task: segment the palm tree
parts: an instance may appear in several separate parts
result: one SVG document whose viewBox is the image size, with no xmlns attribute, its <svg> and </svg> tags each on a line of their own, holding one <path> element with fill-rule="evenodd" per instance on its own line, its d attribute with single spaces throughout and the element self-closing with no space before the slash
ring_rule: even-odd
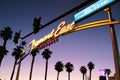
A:
<svg viewBox="0 0 120 80">
<path fill-rule="evenodd" d="M 90 61 L 87 65 L 89 69 L 89 80 L 91 80 L 91 76 L 92 70 L 93 70 L 95 65 L 91 62 Z"/>
<path fill-rule="evenodd" d="M 18 44 L 20 37 L 21 33 L 21 29 L 19 32 L 15 32 L 13 42 L 16 44 L 14 45 Z"/>
<path fill-rule="evenodd" d="M 17 71 L 16 80 L 19 80 L 19 77 L 21 65 L 21 60 L 23 57 L 23 55 L 25 55 L 24 45 L 26 44 L 22 45 L 22 42 L 20 46 L 18 46 L 19 54 L 20 54 L 19 58 L 20 56 L 19 60 L 20 58 L 20 62 L 19 62 Z"/>
<path fill-rule="evenodd" d="M 107 74 L 107 78 L 109 79 L 109 74 L 110 76 L 111 70 L 109 69 L 105 69 L 105 74 Z"/>
<path fill-rule="evenodd" d="M 59 74 L 62 70 L 63 72 L 64 63 L 63 65 L 62 61 L 58 61 L 55 65 L 55 69 L 58 73 L 57 74 L 57 80 L 59 80 Z"/>
<path fill-rule="evenodd" d="M 43 58 L 46 60 L 46 64 L 45 73 L 45 80 L 47 80 L 47 76 L 48 64 L 48 59 L 51 57 L 52 51 L 48 50 L 50 49 L 45 49 L 42 54 Z"/>
<path fill-rule="evenodd" d="M 19 47 L 18 45 L 17 48 L 18 57 L 20 58 L 18 58 L 19 60 L 18 69 L 17 68 L 16 80 L 19 80 L 19 77 L 21 65 L 21 59 L 24 57 L 22 56 L 26 54 L 25 53 L 24 46 L 26 45 L 26 41 L 22 41 L 22 42 Z M 17 65 L 17 62 L 16 63 Z M 17 61 L 18 61 L 18 60 L 17 60 Z"/>
<path fill-rule="evenodd" d="M 0 30 L 0 37 L 4 40 L 2 50 L 4 51 L 2 52 L 1 50 L 0 59 L 0 65 L 1 67 L 1 63 L 4 57 L 4 54 L 5 56 L 8 51 L 6 48 L 6 46 L 7 40 L 8 40 L 12 38 L 12 33 L 13 33 L 10 27 L 8 26 L 3 29 L 5 30 Z M 4 47 L 4 48 L 3 49 L 3 47 Z"/>
<path fill-rule="evenodd" d="M 69 61 L 68 64 L 67 62 L 65 66 L 67 73 L 68 71 L 68 80 L 70 80 L 70 74 L 74 69 L 73 63 L 72 65 Z"/>
<path fill-rule="evenodd" d="M 26 41 L 22 41 L 21 45 L 23 48 L 26 44 Z"/>
<path fill-rule="evenodd" d="M 13 69 L 10 80 L 14 79 L 13 78 L 14 73 L 16 66 L 17 62 L 19 59 L 20 58 L 19 47 L 17 45 L 17 47 L 13 49 L 12 56 L 15 57 L 15 61 L 14 64 Z"/>
<path fill-rule="evenodd" d="M 7 55 L 8 51 L 4 46 L 0 46 L 0 67 L 2 62 L 2 61 L 4 57 L 4 55 Z"/>
<path fill-rule="evenodd" d="M 0 37 L 3 38 L 4 42 L 3 41 L 3 46 L 6 47 L 7 40 L 12 39 L 12 35 L 13 33 L 10 27 L 8 26 L 3 29 L 5 30 L 1 30 L 0 33 Z"/>
<path fill-rule="evenodd" d="M 84 80 L 84 75 L 86 74 L 87 70 L 85 66 L 81 66 L 80 69 L 80 70 L 83 75 L 83 80 Z"/>
<path fill-rule="evenodd" d="M 35 58 L 37 54 L 38 53 L 39 53 L 38 49 L 33 49 L 35 50 L 31 51 L 32 59 L 30 72 L 29 79 L 30 80 L 32 79 L 32 73 L 34 64 Z"/>
</svg>

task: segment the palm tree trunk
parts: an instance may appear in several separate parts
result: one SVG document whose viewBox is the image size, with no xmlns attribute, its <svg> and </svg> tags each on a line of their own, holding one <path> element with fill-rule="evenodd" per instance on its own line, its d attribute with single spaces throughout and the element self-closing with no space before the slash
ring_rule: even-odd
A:
<svg viewBox="0 0 120 80">
<path fill-rule="evenodd" d="M 83 80 L 84 80 L 84 73 L 83 75 Z"/>
<path fill-rule="evenodd" d="M 2 61 L 4 57 L 4 54 L 0 53 L 0 66 L 1 66 Z"/>
<path fill-rule="evenodd" d="M 57 74 L 57 80 L 59 80 L 59 71 Z"/>
<path fill-rule="evenodd" d="M 20 69 L 21 67 L 21 61 L 18 65 L 17 75 L 16 76 L 16 80 L 19 80 Z"/>
<path fill-rule="evenodd" d="M 84 79 L 87 80 L 88 80 L 87 75 L 85 72 Z"/>
<path fill-rule="evenodd" d="M 46 64 L 45 75 L 45 80 L 47 80 L 47 76 L 48 64 L 48 60 L 46 60 Z"/>
<path fill-rule="evenodd" d="M 33 67 L 35 59 L 35 56 L 33 56 L 31 64 L 30 75 L 29 76 L 29 80 L 33 79 L 32 78 L 32 75 Z"/>
<path fill-rule="evenodd" d="M 108 80 L 109 80 L 109 75 L 107 75 Z"/>
<path fill-rule="evenodd" d="M 68 80 L 70 80 L 70 72 L 68 72 Z"/>
<path fill-rule="evenodd" d="M 90 70 L 89 80 L 91 80 L 91 72 L 93 71 Z"/>
<path fill-rule="evenodd" d="M 5 48 L 6 46 L 7 40 L 4 40 L 3 45 Z"/>
<path fill-rule="evenodd" d="M 13 78 L 14 73 L 17 61 L 17 60 L 16 58 L 14 64 L 13 69 L 10 80 L 14 79 Z"/>
</svg>

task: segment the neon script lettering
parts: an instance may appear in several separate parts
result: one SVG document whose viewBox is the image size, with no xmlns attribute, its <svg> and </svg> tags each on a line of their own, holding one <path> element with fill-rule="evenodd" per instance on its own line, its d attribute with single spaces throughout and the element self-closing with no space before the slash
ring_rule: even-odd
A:
<svg viewBox="0 0 120 80">
<path fill-rule="evenodd" d="M 39 50 L 48 46 L 49 46 L 54 43 L 58 42 L 58 37 L 65 33 L 69 32 L 69 31 L 73 30 L 73 29 L 75 26 L 75 22 L 74 21 L 70 24 L 66 25 L 66 22 L 64 21 L 62 22 L 58 25 L 58 26 L 56 30 L 53 29 L 50 33 L 44 36 L 44 37 L 37 41 L 34 39 L 28 44 L 28 46 L 30 49 L 30 51 L 36 48 L 40 49 Z"/>
</svg>

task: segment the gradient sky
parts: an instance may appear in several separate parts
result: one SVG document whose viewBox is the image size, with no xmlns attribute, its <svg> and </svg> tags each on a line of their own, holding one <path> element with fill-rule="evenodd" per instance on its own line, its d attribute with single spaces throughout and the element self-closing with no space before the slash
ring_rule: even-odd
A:
<svg viewBox="0 0 120 80">
<path fill-rule="evenodd" d="M 58 43 L 53 44 L 52 46 L 48 47 L 53 53 L 50 59 L 49 58 L 48 76 L 47 80 L 56 80 L 57 76 L 57 72 L 55 71 L 54 66 L 57 61 L 62 61 L 65 65 L 67 62 L 71 62 L 74 66 L 74 70 L 71 74 L 71 80 L 82 80 L 82 75 L 79 70 L 81 66 L 85 66 L 87 67 L 88 62 L 92 61 L 95 65 L 95 68 L 92 73 L 92 80 L 99 80 L 99 69 L 101 69 L 110 68 L 112 72 L 110 76 L 113 76 L 115 72 L 114 65 L 113 53 L 112 49 L 111 38 L 109 28 L 109 26 L 103 26 L 105 27 L 101 27 L 80 31 L 66 35 L 62 37 L 60 37 Z M 22 35 L 22 37 L 31 32 L 32 32 L 32 26 L 34 17 L 42 17 L 41 22 L 43 25 L 68 10 L 74 7 L 79 4 L 85 0 L 32 0 L 0 0 L 0 30 L 7 26 L 11 27 L 14 33 L 17 31 L 22 30 L 21 37 Z M 0 78 L 4 80 L 9 80 L 13 67 L 14 59 L 11 55 L 12 52 L 15 47 L 14 43 L 10 39 L 7 43 L 7 48 L 10 52 L 5 56 L 3 60 L 2 65 L 0 68 Z M 50 33 L 52 29 L 56 29 L 59 24 L 63 21 L 67 21 L 67 25 L 73 21 L 73 15 L 79 11 L 77 11 L 63 18 L 52 24 L 41 30 L 36 34 L 34 34 L 25 39 L 27 43 L 34 39 L 39 39 Z M 43 50 L 41 50 L 39 54 L 36 57 L 33 72 L 32 80 L 44 80 L 45 62 L 46 61 L 42 58 L 41 54 Z M 29 75 L 32 57 L 29 54 L 22 62 L 22 64 L 20 74 L 20 79 L 18 80 L 27 80 L 29 79 Z M 107 12 L 101 11 L 100 12 L 75 25 L 78 25 L 94 21 L 105 19 L 107 19 Z M 120 3 L 117 3 L 111 6 L 112 8 L 113 18 L 117 20 L 120 20 L 120 12 L 119 14 Z M 118 46 L 120 50 L 120 25 L 115 25 L 116 34 L 118 42 Z M 67 80 L 67 73 L 65 69 L 64 70 L 64 71 L 60 73 L 60 80 Z M 0 40 L 0 45 L 2 45 L 4 40 L 0 39 Z M 28 52 L 28 48 L 26 45 L 25 50 L 27 54 Z M 15 80 L 16 75 L 16 71 L 14 77 Z M 87 75 L 89 75 L 89 72 L 87 72 Z M 22 41 L 20 40 L 19 44 Z"/>
</svg>

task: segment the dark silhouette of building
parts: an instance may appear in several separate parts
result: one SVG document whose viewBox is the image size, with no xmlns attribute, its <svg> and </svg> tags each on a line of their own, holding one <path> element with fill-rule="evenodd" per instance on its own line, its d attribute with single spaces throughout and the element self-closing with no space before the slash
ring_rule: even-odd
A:
<svg viewBox="0 0 120 80">
<path fill-rule="evenodd" d="M 99 80 L 106 80 L 106 76 L 101 76 L 100 75 Z"/>
</svg>

